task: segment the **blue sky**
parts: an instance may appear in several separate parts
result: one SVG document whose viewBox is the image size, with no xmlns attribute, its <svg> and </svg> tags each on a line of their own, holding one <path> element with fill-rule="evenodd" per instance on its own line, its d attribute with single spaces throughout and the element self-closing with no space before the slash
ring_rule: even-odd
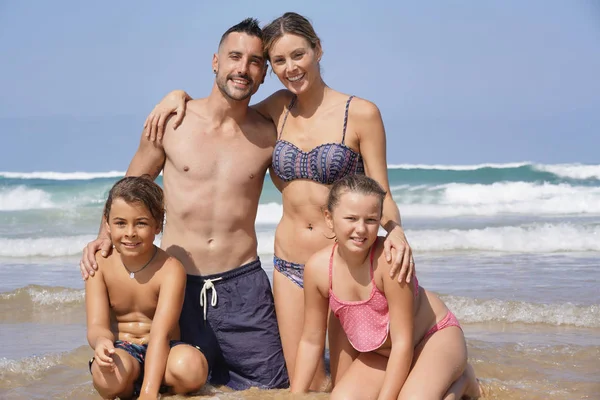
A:
<svg viewBox="0 0 600 400">
<path fill-rule="evenodd" d="M 0 137 L 0 171 L 100 171 L 125 170 L 136 148 L 145 116 L 167 91 L 182 87 L 195 97 L 206 97 L 213 83 L 210 61 L 223 31 L 247 16 L 257 17 L 263 24 L 287 11 L 296 11 L 310 18 L 325 47 L 322 67 L 326 83 L 337 90 L 367 98 L 380 106 L 388 135 L 388 163 L 469 164 L 487 162 L 530 161 L 548 163 L 581 162 L 598 164 L 600 143 L 600 5 L 592 0 L 553 1 L 403 1 L 305 1 L 296 6 L 280 1 L 176 2 L 130 1 L 84 2 L 67 0 L 54 2 L 26 2 L 0 1 Z M 254 97 L 257 102 L 282 86 L 273 74 Z"/>
</svg>

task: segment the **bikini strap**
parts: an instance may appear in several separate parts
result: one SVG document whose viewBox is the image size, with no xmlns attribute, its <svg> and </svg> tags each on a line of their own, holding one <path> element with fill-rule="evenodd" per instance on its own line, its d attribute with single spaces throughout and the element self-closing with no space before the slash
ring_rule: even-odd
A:
<svg viewBox="0 0 600 400">
<path fill-rule="evenodd" d="M 351 100 L 356 96 L 352 95 L 348 98 L 345 109 L 345 114 L 343 128 L 342 144 L 346 143 L 345 142 L 345 136 L 347 125 L 348 117 L 349 107 Z"/>
<path fill-rule="evenodd" d="M 370 257 L 370 273 L 371 279 L 374 283 L 374 276 L 373 263 L 375 250 L 377 242 L 377 239 L 373 244 L 371 248 Z"/>
<path fill-rule="evenodd" d="M 278 137 L 278 139 L 280 139 L 283 132 L 284 127 L 289 113 L 295 104 L 297 97 L 295 96 L 294 95 L 285 113 L 284 118 Z"/>
<path fill-rule="evenodd" d="M 332 271 L 334 252 L 337 245 L 337 242 L 333 245 L 329 263 L 329 289 L 332 290 Z"/>
</svg>

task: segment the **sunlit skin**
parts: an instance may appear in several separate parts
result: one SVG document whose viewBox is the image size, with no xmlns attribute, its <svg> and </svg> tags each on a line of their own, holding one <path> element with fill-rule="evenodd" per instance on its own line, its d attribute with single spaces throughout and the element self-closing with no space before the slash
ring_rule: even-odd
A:
<svg viewBox="0 0 600 400">
<path fill-rule="evenodd" d="M 233 32 L 227 36 L 219 48 L 218 53 L 213 56 L 213 70 L 216 75 L 216 84 L 220 91 L 226 96 L 233 100 L 243 100 L 248 99 L 257 91 L 264 79 L 266 71 L 266 64 L 262 50 L 262 42 L 259 38 L 242 33 Z"/>
<path fill-rule="evenodd" d="M 467 367 L 466 343 L 462 331 L 457 326 L 450 326 L 435 333 L 426 340 L 422 340 L 430 329 L 447 315 L 448 309 L 437 296 L 421 287 L 417 289 L 413 284 L 398 284 L 389 275 L 390 266 L 385 260 L 382 248 L 383 240 L 378 238 L 383 198 L 375 194 L 367 194 L 341 189 L 337 204 L 325 211 L 326 222 L 337 242 L 334 252 L 329 245 L 311 257 L 304 269 L 305 314 L 303 331 L 298 349 L 294 376 L 291 389 L 292 393 L 306 393 L 311 384 L 324 348 L 331 289 L 339 301 L 364 303 L 370 300 L 376 287 L 385 296 L 389 309 L 389 330 L 385 341 L 373 351 L 358 352 L 345 340 L 337 336 L 329 340 L 341 340 L 343 351 L 351 361 L 337 370 L 339 378 L 331 395 L 332 399 L 356 399 L 371 398 L 386 399 L 409 398 L 461 398 L 462 394 L 468 394 L 475 398 L 480 393 L 472 368 Z M 370 271 L 370 254 L 374 244 L 373 278 Z M 328 268 L 331 259 L 331 276 Z M 422 385 L 427 380 L 430 385 Z"/>
<path fill-rule="evenodd" d="M 292 34 L 285 34 L 278 40 L 274 44 L 269 53 L 270 61 L 273 71 L 285 87 L 291 92 L 297 95 L 307 93 L 311 88 L 312 84 L 316 83 L 322 83 L 322 80 L 319 68 L 319 63 L 322 52 L 320 47 L 312 48 L 310 44 L 307 40 L 300 36 Z"/>
<path fill-rule="evenodd" d="M 285 33 L 275 41 L 269 51 L 269 61 L 274 72 L 286 89 L 278 91 L 251 107 L 272 122 L 281 138 L 306 152 L 326 143 L 340 143 L 342 138 L 345 108 L 349 95 L 335 90 L 326 85 L 320 73 L 320 61 L 323 53 L 319 44 L 312 45 L 306 38 L 295 34 Z M 410 249 L 401 226 L 398 207 L 390 193 L 387 171 L 385 131 L 379 109 L 370 101 L 355 97 L 350 105 L 344 145 L 361 155 L 367 175 L 379 182 L 388 193 L 384 201 L 384 210 L 380 220 L 381 225 L 388 233 L 385 243 L 385 256 L 393 267 L 390 273 L 400 281 L 409 280 L 414 271 Z M 281 259 L 302 265 L 316 252 L 332 242 L 322 211 L 329 191 L 329 186 L 307 179 L 298 179 L 285 183 L 271 171 L 270 178 L 282 194 L 283 214 L 275 233 L 274 254 Z M 278 271 L 274 271 L 273 290 L 280 333 L 287 367 L 290 377 L 294 376 L 295 360 L 303 322 L 304 306 L 302 289 Z M 164 132 L 166 141 L 170 134 L 159 126 L 159 122 L 177 109 L 177 115 L 171 119 L 176 123 L 186 114 L 186 102 L 189 98 L 185 92 L 176 91 L 157 106 L 146 121 L 145 132 L 149 142 L 162 142 Z M 328 381 L 323 363 L 315 377 L 312 389 L 321 390 Z M 337 349 L 331 348 L 331 365 L 332 373 L 337 367 Z M 339 333 L 339 324 L 335 320 L 330 328 L 331 337 Z M 286 118 L 285 128 L 282 132 L 284 118 L 294 97 L 296 101 Z"/>
<path fill-rule="evenodd" d="M 354 192 L 342 193 L 343 200 L 337 206 L 334 214 L 325 209 L 325 214 L 328 226 L 332 231 L 335 225 L 335 237 L 341 252 L 357 253 L 359 255 L 366 257 L 370 248 L 376 239 L 380 225 L 381 209 L 381 199 L 375 195 L 365 195 Z"/>
<path fill-rule="evenodd" d="M 186 344 L 169 349 L 169 340 L 179 340 L 178 318 L 182 306 L 186 275 L 181 263 L 153 245 L 156 236 L 162 228 L 142 202 L 127 203 L 123 198 L 114 198 L 105 227 L 111 235 L 114 251 L 106 258 L 98 257 L 98 270 L 94 277 L 86 280 L 87 340 L 96 353 L 91 369 L 94 386 L 103 398 L 128 397 L 133 389 L 133 383 L 141 372 L 140 364 L 127 352 L 114 346 L 115 339 L 148 346 L 140 399 L 156 399 L 161 385 L 166 384 L 179 394 L 200 389 L 207 379 L 208 367 L 205 357 L 200 351 Z M 182 363 L 186 364 L 185 370 L 181 368 Z"/>
<path fill-rule="evenodd" d="M 154 248 L 154 239 L 156 235 L 160 233 L 161 228 L 157 224 L 148 209 L 141 203 L 134 203 L 130 204 L 121 198 L 116 198 L 112 204 L 109 220 L 107 223 L 107 230 L 111 236 L 114 247 L 120 254 L 123 262 L 129 270 L 135 271 L 144 265 L 152 257 Z"/>
</svg>

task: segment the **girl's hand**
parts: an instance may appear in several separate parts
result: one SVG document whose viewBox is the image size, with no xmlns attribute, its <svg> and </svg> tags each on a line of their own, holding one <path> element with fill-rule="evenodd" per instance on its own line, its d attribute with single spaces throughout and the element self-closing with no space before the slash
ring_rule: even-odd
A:
<svg viewBox="0 0 600 400">
<path fill-rule="evenodd" d="M 95 350 L 95 361 L 100 368 L 105 369 L 113 370 L 116 366 L 114 362 L 113 356 L 115 352 L 114 344 L 109 340 L 105 338 L 99 338 L 96 343 Z"/>
<path fill-rule="evenodd" d="M 384 251 L 387 262 L 393 262 L 390 271 L 390 275 L 393 279 L 397 275 L 399 270 L 398 282 L 402 282 L 404 279 L 408 283 L 410 282 L 415 273 L 415 266 L 411 248 L 407 241 L 406 237 L 403 230 L 400 226 L 396 226 L 393 230 L 389 232 L 384 242 Z"/>
<path fill-rule="evenodd" d="M 147 118 L 144 125 L 144 135 L 151 141 L 157 140 L 160 142 L 164 134 L 165 122 L 172 113 L 176 114 L 173 121 L 173 128 L 175 129 L 180 125 L 185 114 L 186 102 L 192 98 L 184 91 L 180 90 L 174 90 L 165 96 L 154 108 Z"/>
<path fill-rule="evenodd" d="M 139 397 L 138 396 L 138 400 L 156 400 L 160 399 L 160 395 L 149 394 L 145 393 L 141 393 Z"/>
</svg>

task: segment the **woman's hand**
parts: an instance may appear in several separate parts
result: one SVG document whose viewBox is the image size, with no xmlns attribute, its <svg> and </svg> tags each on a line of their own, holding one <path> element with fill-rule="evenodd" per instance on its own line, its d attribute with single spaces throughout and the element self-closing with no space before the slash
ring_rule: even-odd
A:
<svg viewBox="0 0 600 400">
<path fill-rule="evenodd" d="M 398 281 L 401 282 L 405 279 L 408 284 L 410 282 L 415 273 L 415 266 L 411 248 L 407 241 L 405 234 L 401 226 L 396 226 L 393 230 L 388 233 L 384 242 L 384 251 L 387 262 L 393 262 L 390 271 L 390 275 L 393 279 L 399 272 Z"/>
<path fill-rule="evenodd" d="M 160 142 L 164 134 L 165 122 L 171 114 L 175 114 L 173 122 L 173 128 L 176 129 L 181 123 L 185 114 L 186 102 L 192 98 L 183 90 L 174 90 L 165 96 L 154 108 L 147 118 L 144 125 L 144 135 L 151 141 L 157 140 Z"/>
</svg>

